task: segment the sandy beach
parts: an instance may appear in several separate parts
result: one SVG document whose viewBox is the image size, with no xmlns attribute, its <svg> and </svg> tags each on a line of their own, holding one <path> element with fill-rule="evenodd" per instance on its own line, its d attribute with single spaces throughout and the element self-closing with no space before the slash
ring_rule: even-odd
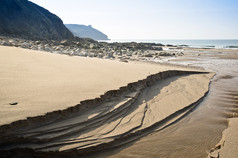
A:
<svg viewBox="0 0 238 158">
<path fill-rule="evenodd" d="M 73 1 L 8 0 L 0 0 L 0 158 L 106 158 L 238 158 L 238 149 L 238 31 L 237 27 L 238 11 L 238 1 L 234 0 L 228 1 L 202 0 L 189 2 L 185 1 L 131 1 Z"/>
<path fill-rule="evenodd" d="M 201 157 L 233 157 L 237 155 L 235 148 L 237 143 L 236 134 L 237 115 L 236 111 L 237 93 L 236 89 L 237 77 L 235 69 L 229 69 L 237 64 L 237 51 L 226 51 L 211 49 L 184 49 L 184 56 L 163 58 L 162 60 L 168 60 L 166 64 L 138 61 L 122 62 L 115 60 L 63 55 L 14 47 L 0 46 L 0 117 L 1 149 L 4 155 L 12 156 L 4 151 L 11 151 L 18 152 L 25 156 L 30 153 L 31 157 L 40 153 L 43 157 L 50 152 L 54 155 L 71 157 L 75 154 L 80 155 L 87 155 L 91 157 L 124 157 L 128 155 L 152 157 L 156 156 L 176 155 L 180 157 L 196 156 Z M 176 149 L 171 153 L 170 149 L 179 147 L 188 149 L 184 150 Z M 180 142 L 188 141 L 189 147 Z M 207 97 L 211 80 L 211 91 Z M 192 139 L 198 131 L 198 137 Z M 165 148 L 169 143 L 171 148 Z M 154 149 L 155 145 L 159 149 Z"/>
<path fill-rule="evenodd" d="M 133 82 L 143 79 L 152 74 L 167 70 L 174 69 L 171 67 L 151 64 L 131 63 L 129 64 L 116 61 L 91 58 L 71 57 L 66 55 L 52 54 L 44 52 L 23 49 L 19 48 L 5 47 L 0 46 L 0 51 L 0 73 L 1 80 L 0 84 L 1 88 L 0 93 L 1 116 L 0 123 L 1 125 L 10 123 L 17 120 L 39 115 L 42 115 L 48 112 L 65 109 L 66 108 L 77 104 L 84 100 L 98 97 L 107 91 L 119 88 Z M 8 104 L 18 102 L 17 106 L 11 106 Z"/>
<path fill-rule="evenodd" d="M 135 140 L 142 137 L 155 130 L 162 129 L 183 117 L 187 113 L 194 109 L 208 92 L 210 80 L 214 74 L 187 68 L 140 62 L 132 62 L 126 63 L 115 60 L 108 60 L 67 56 L 17 48 L 7 47 L 0 46 L 0 50 L 1 106 L 0 112 L 1 120 L 1 124 L 2 144 L 10 144 L 4 146 L 4 149 L 12 149 L 14 143 L 18 139 L 11 139 L 16 136 L 19 138 L 26 139 L 28 143 L 23 143 L 16 145 L 23 149 L 28 148 L 33 149 L 35 153 L 50 151 L 59 154 L 63 153 L 70 156 L 77 149 L 78 154 L 84 154 L 116 147 Z M 20 152 L 25 153 L 25 149 Z"/>
</svg>

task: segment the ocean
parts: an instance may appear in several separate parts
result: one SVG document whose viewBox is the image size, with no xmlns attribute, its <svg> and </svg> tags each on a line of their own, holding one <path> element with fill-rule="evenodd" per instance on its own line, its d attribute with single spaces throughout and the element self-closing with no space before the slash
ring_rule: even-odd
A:
<svg viewBox="0 0 238 158">
<path fill-rule="evenodd" d="M 186 45 L 190 47 L 207 48 L 215 48 L 220 49 L 218 48 L 233 49 L 238 49 L 238 39 L 224 39 L 206 40 L 161 40 L 163 39 L 159 40 L 152 40 L 146 39 L 148 40 L 130 39 L 111 39 L 113 40 L 103 41 L 106 42 L 111 42 L 109 43 L 117 42 L 135 42 L 152 43 L 160 43 L 166 45 L 170 44 L 173 45 Z"/>
</svg>

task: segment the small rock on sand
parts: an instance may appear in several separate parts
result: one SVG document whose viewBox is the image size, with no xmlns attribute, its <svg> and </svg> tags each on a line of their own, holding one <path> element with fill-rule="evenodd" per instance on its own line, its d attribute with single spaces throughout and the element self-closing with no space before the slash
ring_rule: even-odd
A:
<svg viewBox="0 0 238 158">
<path fill-rule="evenodd" d="M 11 105 L 17 105 L 19 103 L 16 102 L 12 102 L 14 103 L 8 103 Z"/>
</svg>

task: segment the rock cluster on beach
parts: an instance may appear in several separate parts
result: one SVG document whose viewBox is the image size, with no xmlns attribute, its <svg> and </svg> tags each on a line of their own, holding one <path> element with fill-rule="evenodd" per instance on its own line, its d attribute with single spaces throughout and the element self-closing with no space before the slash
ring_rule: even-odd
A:
<svg viewBox="0 0 238 158">
<path fill-rule="evenodd" d="M 31 40 L 16 38 L 4 37 L 0 37 L 0 45 L 7 46 L 19 47 L 27 49 L 35 50 L 44 51 L 52 53 L 63 54 L 72 56 L 93 57 L 101 58 L 106 59 L 113 59 L 117 58 L 121 61 L 126 62 L 129 60 L 146 60 L 150 58 L 153 59 L 160 59 L 160 57 L 173 56 L 182 56 L 183 54 L 182 52 L 178 52 L 164 51 L 163 49 L 164 45 L 160 44 L 150 43 L 138 43 L 134 42 L 126 43 L 114 43 L 98 42 L 88 38 L 77 38 L 66 40 L 59 41 L 55 40 Z"/>
</svg>

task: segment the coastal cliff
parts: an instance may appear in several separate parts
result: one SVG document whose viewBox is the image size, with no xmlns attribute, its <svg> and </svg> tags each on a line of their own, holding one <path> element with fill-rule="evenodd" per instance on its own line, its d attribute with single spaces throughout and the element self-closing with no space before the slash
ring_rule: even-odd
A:
<svg viewBox="0 0 238 158">
<path fill-rule="evenodd" d="M 0 35 L 3 36 L 24 38 L 28 39 L 47 40 L 58 40 L 74 38 L 72 34 L 64 25 L 61 19 L 47 10 L 27 0 L 0 0 Z"/>
</svg>

